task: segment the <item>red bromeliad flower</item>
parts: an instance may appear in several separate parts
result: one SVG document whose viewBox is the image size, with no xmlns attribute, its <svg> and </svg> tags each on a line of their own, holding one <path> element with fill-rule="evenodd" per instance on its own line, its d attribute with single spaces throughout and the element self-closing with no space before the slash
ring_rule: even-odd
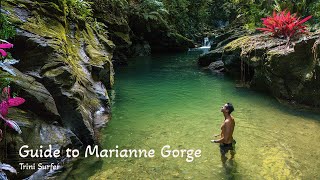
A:
<svg viewBox="0 0 320 180">
<path fill-rule="evenodd" d="M 307 33 L 306 26 L 301 25 L 304 23 L 309 20 L 312 16 L 309 16 L 301 20 L 299 20 L 301 19 L 296 17 L 296 14 L 291 15 L 289 11 L 286 15 L 286 11 L 283 11 L 279 13 L 273 12 L 272 18 L 271 16 L 264 18 L 261 19 L 265 28 L 257 28 L 257 30 L 263 31 L 267 33 L 271 32 L 273 37 L 284 38 L 290 39 L 291 38 L 303 33 Z"/>
<path fill-rule="evenodd" d="M 0 45 L 0 53 L 2 57 L 8 56 L 7 55 L 7 53 L 2 49 L 6 49 L 14 47 L 12 46 L 14 45 L 6 41 L 1 40 L 1 42 L 5 42 L 1 44 Z"/>
</svg>

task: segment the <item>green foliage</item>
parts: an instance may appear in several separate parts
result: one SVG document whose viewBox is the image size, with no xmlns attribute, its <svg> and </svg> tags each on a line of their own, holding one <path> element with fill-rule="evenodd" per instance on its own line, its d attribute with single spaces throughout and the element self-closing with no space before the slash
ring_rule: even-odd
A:
<svg viewBox="0 0 320 180">
<path fill-rule="evenodd" d="M 1 71 L 0 72 L 0 87 L 1 91 L 4 87 L 8 87 L 10 84 L 10 79 L 8 74 Z"/>
<path fill-rule="evenodd" d="M 310 21 L 312 26 L 314 27 L 312 28 L 317 28 L 318 25 L 319 27 L 320 21 L 320 1 L 316 1 L 316 0 L 312 2 L 308 5 L 306 12 L 307 10 L 307 14 L 312 15 L 313 17 Z"/>
<path fill-rule="evenodd" d="M 132 3 L 130 8 L 130 12 L 129 12 L 131 15 L 138 16 L 146 23 L 147 31 L 150 32 L 152 27 L 154 28 L 165 29 L 169 29 L 168 20 L 168 14 L 169 16 L 168 10 L 167 10 L 162 2 L 157 0 L 144 0 L 138 3 Z"/>
<path fill-rule="evenodd" d="M 128 8 L 128 2 L 125 0 L 92 0 L 93 3 L 92 6 L 95 11 L 102 12 L 107 12 L 111 14 L 109 15 L 122 16 L 123 16 L 127 14 L 127 12 L 126 12 Z"/>
<path fill-rule="evenodd" d="M 0 71 L 0 89 L 1 91 L 4 87 L 8 87 L 10 85 L 12 77 L 10 74 L 1 70 Z"/>
<path fill-rule="evenodd" d="M 278 11 L 278 12 L 286 10 L 291 12 L 296 13 L 300 16 L 312 15 L 315 19 L 319 19 L 320 9 L 320 2 L 316 0 L 212 0 L 209 4 L 209 15 L 208 17 L 209 21 L 209 25 L 215 27 L 219 25 L 218 21 L 240 22 L 245 27 L 249 29 L 254 29 L 257 27 L 261 26 L 261 18 L 270 15 L 274 11 Z"/>
<path fill-rule="evenodd" d="M 208 16 L 209 1 L 207 0 L 164 0 L 164 4 L 169 13 L 169 21 L 173 29 L 177 30 L 178 33 L 191 37 L 196 33 L 200 32 L 205 30 L 207 22 Z"/>
<path fill-rule="evenodd" d="M 7 16 L 2 13 L 0 13 L 0 39 L 8 39 L 14 36 L 15 36 L 15 29 L 13 25 L 9 22 Z"/>
<path fill-rule="evenodd" d="M 91 2 L 90 2 L 83 0 L 66 0 L 67 6 L 68 7 L 67 12 L 70 18 L 75 20 L 78 19 L 85 21 L 86 20 L 91 18 L 92 17 L 92 13 Z"/>
</svg>

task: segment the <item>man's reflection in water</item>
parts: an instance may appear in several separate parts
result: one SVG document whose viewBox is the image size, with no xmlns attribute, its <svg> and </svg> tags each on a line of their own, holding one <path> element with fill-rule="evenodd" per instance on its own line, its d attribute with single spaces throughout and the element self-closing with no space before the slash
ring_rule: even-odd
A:
<svg viewBox="0 0 320 180">
<path fill-rule="evenodd" d="M 223 163 L 223 166 L 225 173 L 227 179 L 230 180 L 236 179 L 237 169 L 237 164 L 234 159 L 230 159 L 224 162 L 226 163 Z"/>
</svg>

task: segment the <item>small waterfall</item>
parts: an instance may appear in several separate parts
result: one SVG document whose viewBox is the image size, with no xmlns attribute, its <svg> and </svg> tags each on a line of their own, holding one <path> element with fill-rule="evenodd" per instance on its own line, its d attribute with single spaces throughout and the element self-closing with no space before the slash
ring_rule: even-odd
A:
<svg viewBox="0 0 320 180">
<path fill-rule="evenodd" d="M 206 36 L 203 40 L 202 45 L 201 43 L 201 47 L 189 49 L 189 51 L 202 51 L 203 53 L 207 53 L 210 49 L 211 48 L 211 44 L 209 38 L 207 37 Z"/>
<path fill-rule="evenodd" d="M 205 47 L 210 46 L 210 42 L 208 37 L 205 37 L 203 41 L 202 47 L 203 46 Z"/>
</svg>

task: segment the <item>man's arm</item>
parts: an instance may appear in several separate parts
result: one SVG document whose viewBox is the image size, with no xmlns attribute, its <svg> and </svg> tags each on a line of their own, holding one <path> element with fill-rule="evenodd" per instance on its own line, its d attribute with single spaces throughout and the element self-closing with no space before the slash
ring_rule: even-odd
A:
<svg viewBox="0 0 320 180">
<path fill-rule="evenodd" d="M 230 136 L 231 132 L 230 130 L 230 126 L 231 124 L 229 120 L 226 120 L 223 126 L 224 130 L 224 134 L 223 135 L 220 139 L 216 140 L 213 141 L 216 143 L 222 143 L 226 141 L 224 140 L 228 140 Z"/>
</svg>

